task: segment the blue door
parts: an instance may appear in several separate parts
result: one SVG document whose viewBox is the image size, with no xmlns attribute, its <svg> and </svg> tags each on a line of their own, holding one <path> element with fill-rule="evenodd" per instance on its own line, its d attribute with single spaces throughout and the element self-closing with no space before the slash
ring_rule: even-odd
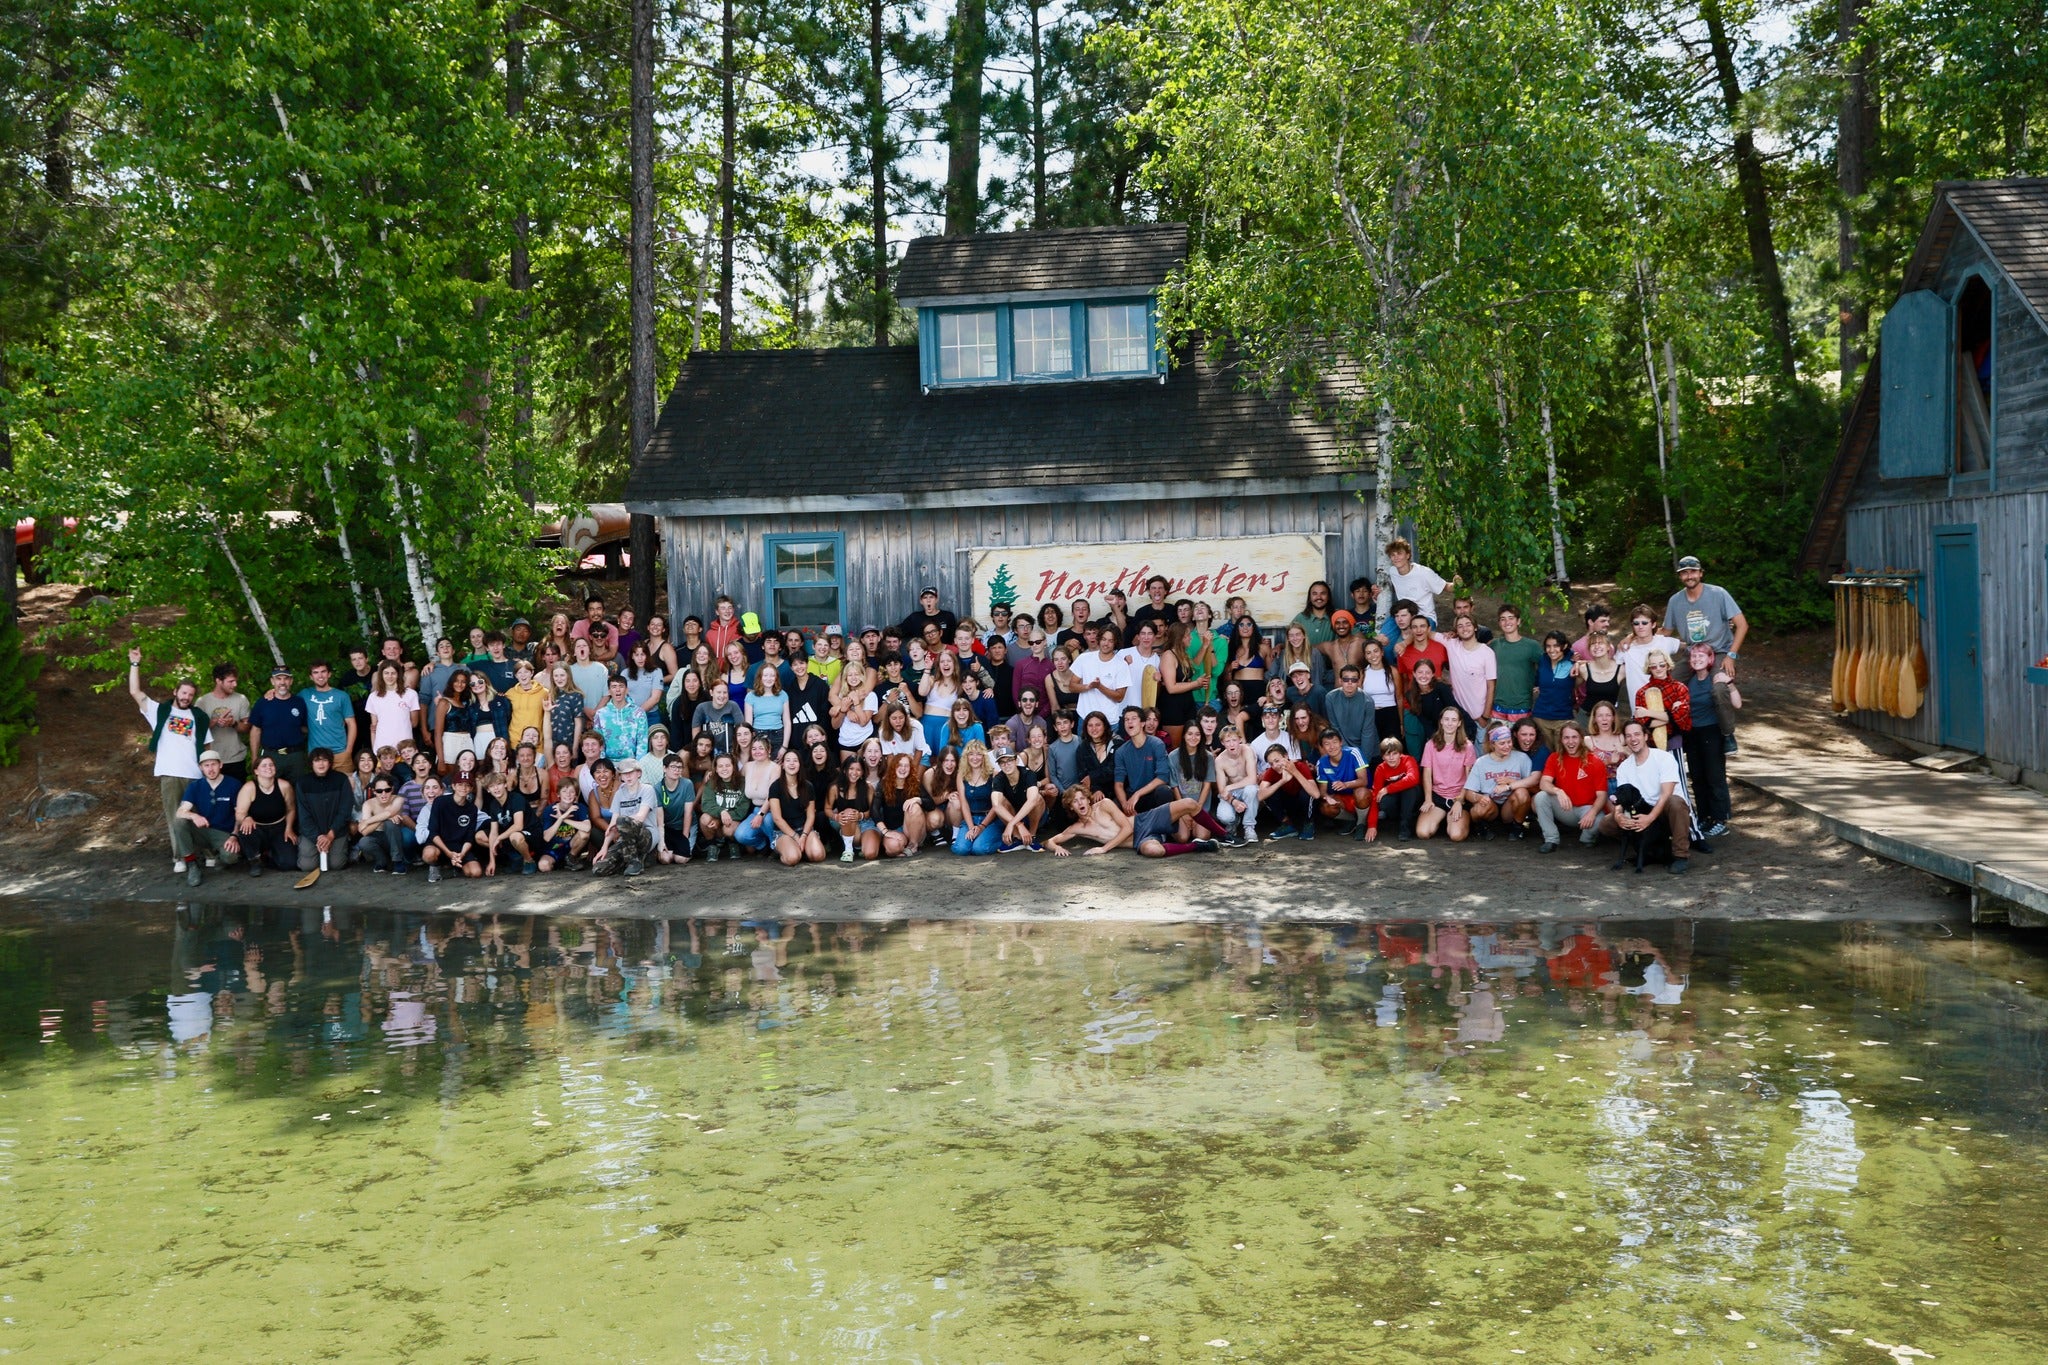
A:
<svg viewBox="0 0 2048 1365">
<path fill-rule="evenodd" d="M 1933 599 L 1936 650 L 1935 674 L 1939 740 L 1945 746 L 1969 752 L 1984 751 L 1984 705 L 1981 675 L 1981 614 L 1977 526 L 1973 525 L 1934 527 Z"/>
</svg>

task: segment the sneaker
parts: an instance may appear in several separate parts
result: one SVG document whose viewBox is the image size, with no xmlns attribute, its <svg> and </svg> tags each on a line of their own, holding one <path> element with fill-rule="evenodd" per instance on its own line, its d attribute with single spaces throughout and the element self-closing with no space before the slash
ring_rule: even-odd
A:
<svg viewBox="0 0 2048 1365">
<path fill-rule="evenodd" d="M 430 885 L 442 881 L 442 871 L 438 864 L 430 864 L 427 869 L 427 880 Z"/>
<path fill-rule="evenodd" d="M 1704 837 L 1711 839 L 1723 837 L 1729 830 L 1728 824 L 1724 821 L 1716 821 L 1704 831 Z"/>
<path fill-rule="evenodd" d="M 1558 851 L 1560 845 L 1558 841 L 1554 840 L 1546 840 L 1540 846 L 1538 850 L 1539 854 L 1549 854 Z"/>
<path fill-rule="evenodd" d="M 247 863 L 248 871 L 247 875 L 253 878 L 261 876 L 263 870 L 259 860 L 252 859 Z"/>
<path fill-rule="evenodd" d="M 1511 841 L 1518 841 L 1526 838 L 1526 830 L 1519 826 L 1510 828 L 1508 832 L 1508 836 Z"/>
<path fill-rule="evenodd" d="M 1314 826 L 1311 824 L 1302 829 L 1297 836 L 1300 841 L 1312 841 L 1317 837 Z"/>
<path fill-rule="evenodd" d="M 1492 841 L 1495 837 L 1492 821 L 1476 823 L 1475 831 L 1482 840 Z"/>
<path fill-rule="evenodd" d="M 1737 741 L 1734 735 L 1731 734 L 1724 737 L 1724 754 L 1734 754 L 1738 752 L 1738 746 Z"/>
<path fill-rule="evenodd" d="M 1710 841 L 1704 837 L 1691 840 L 1690 848 L 1691 852 L 1705 854 L 1712 854 L 1714 849 Z"/>
<path fill-rule="evenodd" d="M 394 865 L 391 869 L 393 875 L 401 876 L 408 875 L 410 870 L 410 865 L 406 863 L 400 862 Z"/>
<path fill-rule="evenodd" d="M 202 884 L 203 876 L 199 863 L 191 862 L 186 865 L 185 872 L 185 878 L 189 887 L 197 887 Z"/>
<path fill-rule="evenodd" d="M 536 864 L 530 861 L 522 863 L 520 875 L 525 876 L 537 875 L 538 870 Z"/>
<path fill-rule="evenodd" d="M 720 861 L 722 842 L 714 842 L 707 847 L 705 857 L 707 862 L 715 862 Z"/>
<path fill-rule="evenodd" d="M 1672 875 L 1682 875 L 1687 872 L 1689 865 L 1688 860 L 1681 858 L 1673 861 L 1669 866 L 1668 872 Z"/>
<path fill-rule="evenodd" d="M 1297 831 L 1290 825 L 1281 825 L 1268 837 L 1268 841 L 1277 842 L 1292 837 L 1297 837 Z"/>
<path fill-rule="evenodd" d="M 644 864 L 637 859 L 626 862 L 624 869 L 624 875 L 628 877 L 640 877 L 644 871 Z"/>
<path fill-rule="evenodd" d="M 1360 820 L 1355 823 L 1350 836 L 1356 841 L 1364 841 L 1368 828 L 1366 821 Z"/>
<path fill-rule="evenodd" d="M 853 845 L 849 843 L 842 850 L 840 861 L 843 863 L 851 863 L 855 861 L 855 851 Z"/>
<path fill-rule="evenodd" d="M 218 867 L 217 859 L 211 856 L 207 856 L 204 861 L 204 867 L 208 870 L 214 870 Z"/>
<path fill-rule="evenodd" d="M 380 874 L 387 874 L 390 870 L 388 867 L 381 863 L 373 865 L 373 872 Z"/>
<path fill-rule="evenodd" d="M 1026 843 L 1019 842 L 1005 844 L 999 847 L 998 853 L 1013 853 L 1027 851 L 1032 847 Z"/>
<path fill-rule="evenodd" d="M 1582 846 L 1591 847 L 1597 842 L 1598 835 L 1590 830 L 1580 833 L 1579 840 Z"/>
<path fill-rule="evenodd" d="M 1221 848 L 1219 841 L 1213 838 L 1202 838 L 1192 841 L 1193 847 L 1204 852 L 1216 852 Z"/>
</svg>

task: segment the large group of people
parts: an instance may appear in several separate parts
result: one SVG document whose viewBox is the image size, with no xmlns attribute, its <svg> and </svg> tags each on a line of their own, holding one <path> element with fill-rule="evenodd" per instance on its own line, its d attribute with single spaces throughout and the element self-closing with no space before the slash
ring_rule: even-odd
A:
<svg viewBox="0 0 2048 1365">
<path fill-rule="evenodd" d="M 1619 633 L 1605 604 L 1586 609 L 1584 634 L 1528 636 L 1513 604 L 1482 626 L 1472 601 L 1394 540 L 1381 578 L 1354 580 L 1343 608 L 1320 580 L 1284 627 L 1257 622 L 1243 601 L 1176 600 L 1163 576 L 1144 583 L 1144 600 L 994 605 L 986 623 L 955 617 L 932 586 L 899 624 L 776 630 L 723 594 L 707 616 L 609 616 L 599 595 L 570 612 L 439 641 L 422 661 L 396 636 L 306 665 L 305 684 L 282 662 L 253 701 L 230 663 L 215 667 L 211 691 L 184 680 L 162 701 L 144 691 L 141 651 L 131 651 L 128 684 L 147 729 L 176 871 L 196 887 L 213 865 L 319 874 L 362 863 L 380 872 L 473 878 L 576 870 L 638 877 L 649 866 L 762 857 L 793 865 L 912 857 L 936 845 L 962 856 L 1031 852 L 1174 856 L 1276 840 L 1534 839 L 1541 853 L 1618 837 L 1641 865 L 1654 845 L 1676 873 L 1726 830 L 1745 617 L 1690 557 L 1664 611 L 1638 604 Z"/>
</svg>

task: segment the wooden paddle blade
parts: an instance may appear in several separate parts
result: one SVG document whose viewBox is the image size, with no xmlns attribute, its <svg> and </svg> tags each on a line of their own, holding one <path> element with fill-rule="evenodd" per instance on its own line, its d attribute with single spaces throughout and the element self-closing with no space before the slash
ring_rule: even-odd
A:
<svg viewBox="0 0 2048 1365">
<path fill-rule="evenodd" d="M 1846 690 L 1849 677 L 1849 589 L 1838 584 L 1835 588 L 1835 666 L 1829 675 L 1827 698 L 1838 713 L 1849 709 L 1849 695 Z"/>
<path fill-rule="evenodd" d="M 322 874 L 318 869 L 314 869 L 295 883 L 295 889 L 303 890 L 314 886 L 319 880 Z"/>
</svg>

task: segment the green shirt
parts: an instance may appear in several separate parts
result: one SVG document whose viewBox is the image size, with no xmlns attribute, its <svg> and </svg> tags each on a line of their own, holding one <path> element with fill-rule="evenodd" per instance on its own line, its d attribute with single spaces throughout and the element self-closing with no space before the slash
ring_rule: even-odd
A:
<svg viewBox="0 0 2048 1365">
<path fill-rule="evenodd" d="M 1511 713 L 1526 713 L 1532 710 L 1537 667 L 1545 657 L 1541 642 L 1526 636 L 1511 642 L 1497 634 L 1489 644 L 1496 656 L 1497 679 L 1495 703 L 1496 710 Z"/>
<path fill-rule="evenodd" d="M 1320 617 L 1304 612 L 1297 615 L 1291 623 L 1301 625 L 1305 631 L 1308 643 L 1312 648 L 1331 641 L 1334 637 L 1334 630 L 1327 612 Z"/>
</svg>

